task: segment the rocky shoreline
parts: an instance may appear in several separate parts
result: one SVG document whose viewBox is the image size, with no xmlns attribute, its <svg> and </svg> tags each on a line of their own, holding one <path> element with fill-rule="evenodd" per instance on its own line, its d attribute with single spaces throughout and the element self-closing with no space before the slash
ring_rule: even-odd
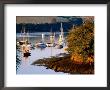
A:
<svg viewBox="0 0 110 90">
<path fill-rule="evenodd" d="M 45 68 L 47 69 L 51 69 L 55 71 L 56 72 L 62 72 L 72 74 L 94 74 L 94 63 L 91 64 L 91 65 L 88 63 L 77 64 L 72 62 L 69 58 L 70 58 L 70 55 L 66 55 L 63 57 L 54 57 L 48 58 L 40 59 L 32 63 L 32 65 L 43 66 L 47 67 Z"/>
</svg>

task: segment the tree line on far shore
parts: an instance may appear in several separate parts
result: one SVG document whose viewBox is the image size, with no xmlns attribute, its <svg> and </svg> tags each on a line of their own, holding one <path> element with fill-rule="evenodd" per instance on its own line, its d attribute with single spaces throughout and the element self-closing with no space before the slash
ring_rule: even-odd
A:
<svg viewBox="0 0 110 90">
<path fill-rule="evenodd" d="M 51 32 L 49 31 L 56 32 L 60 32 L 61 23 L 62 23 L 62 25 L 64 32 L 68 32 L 68 30 L 69 30 L 74 26 L 72 25 L 77 25 L 78 26 L 82 24 L 83 22 L 81 21 L 84 21 L 80 18 L 78 18 L 73 21 L 65 22 L 60 22 L 46 23 L 35 23 L 37 24 L 33 23 L 18 23 L 20 24 L 16 23 L 16 33 L 22 33 L 20 32 L 24 29 L 22 28 L 25 28 L 25 31 L 28 32 Z"/>
</svg>

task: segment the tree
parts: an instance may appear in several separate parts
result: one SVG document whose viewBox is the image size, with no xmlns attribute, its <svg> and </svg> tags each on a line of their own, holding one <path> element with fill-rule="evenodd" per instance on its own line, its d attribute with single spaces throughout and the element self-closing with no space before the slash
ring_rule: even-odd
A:
<svg viewBox="0 0 110 90">
<path fill-rule="evenodd" d="M 68 36 L 67 35 L 67 40 L 68 46 L 67 50 L 71 55 L 71 60 L 75 61 L 73 62 L 82 63 L 88 62 L 90 63 L 94 61 L 94 57 L 93 59 L 94 55 L 94 22 L 89 20 L 85 21 L 82 25 L 74 27 L 73 29 L 72 27 L 72 31 L 71 29 Z"/>
</svg>

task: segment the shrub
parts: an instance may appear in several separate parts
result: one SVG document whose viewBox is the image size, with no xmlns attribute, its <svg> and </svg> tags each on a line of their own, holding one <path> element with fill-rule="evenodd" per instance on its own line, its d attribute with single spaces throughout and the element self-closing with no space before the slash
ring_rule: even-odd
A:
<svg viewBox="0 0 110 90">
<path fill-rule="evenodd" d="M 77 26 L 73 28 L 70 31 L 67 37 L 67 41 L 68 45 L 67 51 L 71 54 L 71 60 L 78 62 L 85 62 L 92 61 L 90 62 L 94 61 L 93 58 L 90 57 L 90 55 L 94 56 L 94 23 L 93 21 L 89 21 L 89 20 L 85 22 L 80 26 Z"/>
</svg>

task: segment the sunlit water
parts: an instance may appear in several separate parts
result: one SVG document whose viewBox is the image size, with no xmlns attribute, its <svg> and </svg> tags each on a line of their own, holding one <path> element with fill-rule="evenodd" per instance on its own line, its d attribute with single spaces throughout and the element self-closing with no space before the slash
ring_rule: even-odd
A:
<svg viewBox="0 0 110 90">
<path fill-rule="evenodd" d="M 31 65 L 33 62 L 39 59 L 45 58 L 49 58 L 49 57 L 58 55 L 58 54 L 66 52 L 64 50 L 64 48 L 60 49 L 58 49 L 54 47 L 47 47 L 44 49 L 36 48 L 32 50 L 31 51 L 31 56 L 30 56 L 27 58 L 23 57 L 22 51 L 21 53 L 18 49 L 17 52 L 17 56 L 18 56 L 20 60 L 18 64 L 17 62 L 17 68 L 18 66 L 16 73 L 19 74 L 65 74 L 62 72 L 54 72 L 56 71 L 49 69 L 45 69 L 47 68 L 43 66 Z M 41 33 L 36 33 L 32 34 L 32 32 L 29 36 L 28 34 L 28 38 L 31 44 L 35 45 L 35 43 L 40 41 L 41 39 Z M 49 33 L 44 33 L 46 34 L 45 37 L 45 42 L 49 42 Z M 23 37 L 19 34 L 17 34 L 17 40 L 22 40 Z M 57 41 L 58 40 L 58 36 L 59 32 L 56 36 L 55 40 Z"/>
</svg>

